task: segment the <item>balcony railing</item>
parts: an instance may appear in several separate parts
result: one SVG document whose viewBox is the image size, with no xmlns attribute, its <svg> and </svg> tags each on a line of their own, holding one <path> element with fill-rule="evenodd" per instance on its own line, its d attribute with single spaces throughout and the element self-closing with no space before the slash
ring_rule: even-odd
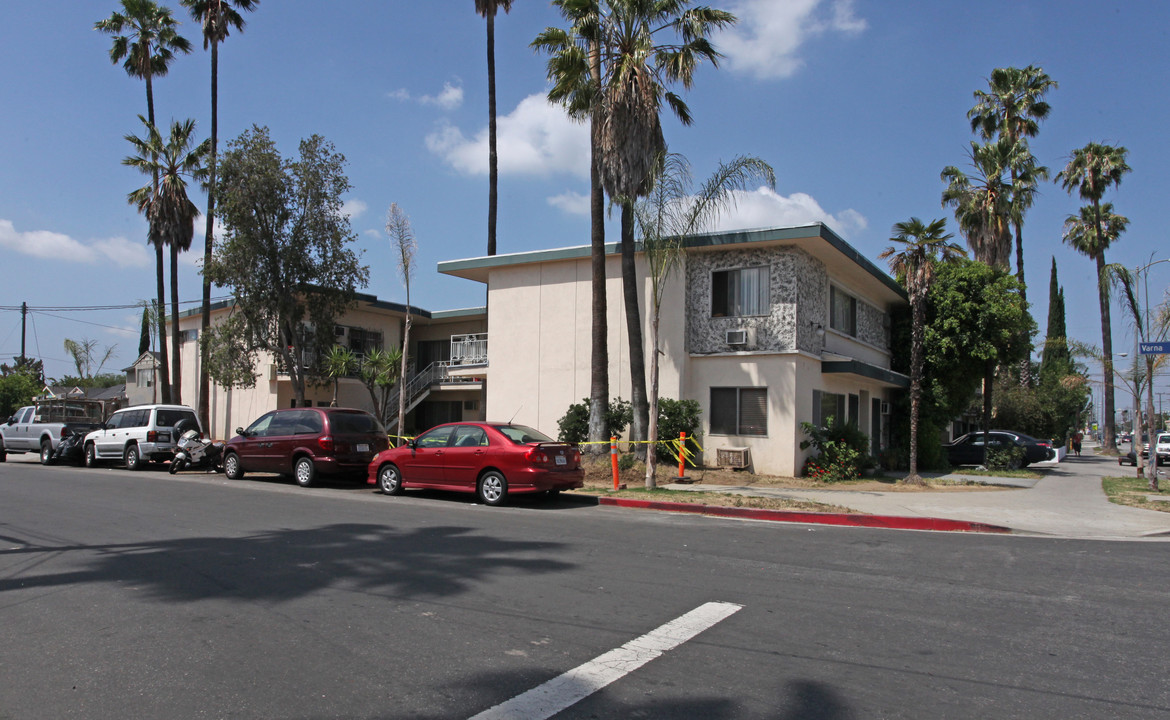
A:
<svg viewBox="0 0 1170 720">
<path fill-rule="evenodd" d="M 450 366 L 455 367 L 480 366 L 486 366 L 488 362 L 487 355 L 487 333 L 479 333 L 475 334 L 451 335 Z"/>
</svg>

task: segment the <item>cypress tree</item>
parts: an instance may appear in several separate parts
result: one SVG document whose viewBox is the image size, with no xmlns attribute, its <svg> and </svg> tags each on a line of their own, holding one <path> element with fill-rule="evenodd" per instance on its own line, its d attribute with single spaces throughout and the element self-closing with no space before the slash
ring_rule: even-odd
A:
<svg viewBox="0 0 1170 720">
<path fill-rule="evenodd" d="M 150 350 L 151 340 L 151 328 L 148 308 L 144 305 L 143 311 L 139 345 L 138 350 L 138 357 Z"/>
<path fill-rule="evenodd" d="M 1041 384 L 1048 384 L 1058 381 L 1073 370 L 1067 340 L 1064 295 L 1058 281 L 1056 261 L 1053 256 L 1051 269 L 1047 334 L 1040 367 Z"/>
</svg>

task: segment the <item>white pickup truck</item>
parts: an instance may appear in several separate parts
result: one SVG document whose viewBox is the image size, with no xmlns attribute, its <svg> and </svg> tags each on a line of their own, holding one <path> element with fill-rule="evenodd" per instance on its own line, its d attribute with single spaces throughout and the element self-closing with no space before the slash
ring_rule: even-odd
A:
<svg viewBox="0 0 1170 720">
<path fill-rule="evenodd" d="M 4 461 L 9 453 L 39 452 L 41 463 L 47 465 L 62 456 L 64 450 L 76 460 L 82 457 L 81 444 L 74 441 L 62 443 L 63 440 L 71 440 L 99 427 L 103 418 L 103 405 L 100 401 L 83 399 L 50 399 L 37 401 L 35 405 L 20 408 L 16 413 L 0 426 L 0 462 Z"/>
</svg>

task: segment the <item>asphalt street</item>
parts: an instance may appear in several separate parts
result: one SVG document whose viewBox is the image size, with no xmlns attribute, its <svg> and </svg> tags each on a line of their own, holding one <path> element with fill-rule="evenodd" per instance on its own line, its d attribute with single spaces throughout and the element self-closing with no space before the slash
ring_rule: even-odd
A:
<svg viewBox="0 0 1170 720">
<path fill-rule="evenodd" d="M 491 509 L 459 496 L 414 493 L 388 499 L 359 484 L 307 490 L 274 480 L 229 481 L 218 475 L 49 467 L 10 458 L 0 475 L 0 718 L 469 718 L 523 695 L 709 604 L 738 609 L 562 710 L 556 718 L 1010 718 L 1163 718 L 1170 714 L 1170 689 L 1163 680 L 1170 629 L 1160 620 L 1170 598 L 1170 568 L 1161 543 L 898 531 L 741 521 L 529 500 Z"/>
</svg>

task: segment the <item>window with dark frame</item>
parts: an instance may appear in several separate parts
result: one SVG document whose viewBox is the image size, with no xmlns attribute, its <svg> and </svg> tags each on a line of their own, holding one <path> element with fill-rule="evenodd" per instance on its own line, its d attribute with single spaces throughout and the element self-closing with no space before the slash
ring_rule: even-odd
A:
<svg viewBox="0 0 1170 720">
<path fill-rule="evenodd" d="M 712 387 L 710 391 L 710 433 L 714 435 L 744 435 L 767 436 L 767 388 L 725 388 Z"/>
<path fill-rule="evenodd" d="M 857 300 L 854 296 L 850 295 L 834 286 L 830 286 L 830 327 L 834 330 L 852 336 L 856 336 Z"/>
<path fill-rule="evenodd" d="M 712 273 L 712 297 L 711 316 L 716 317 L 730 317 L 767 315 L 769 311 L 769 266 L 716 271 Z"/>
</svg>

